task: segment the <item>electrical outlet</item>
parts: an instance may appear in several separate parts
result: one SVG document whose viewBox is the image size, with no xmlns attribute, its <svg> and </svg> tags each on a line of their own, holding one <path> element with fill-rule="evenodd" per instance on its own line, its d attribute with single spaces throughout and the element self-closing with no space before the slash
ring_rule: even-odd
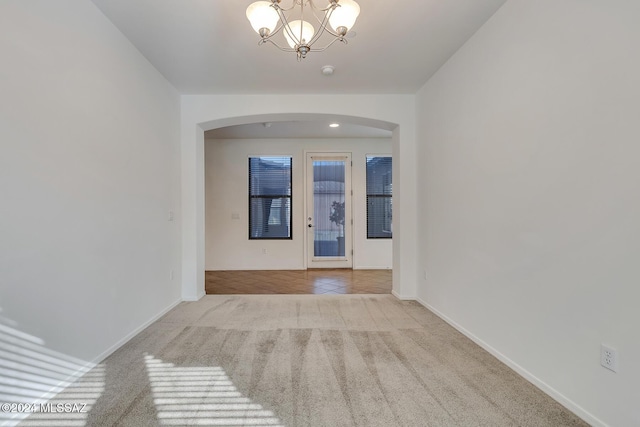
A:
<svg viewBox="0 0 640 427">
<path fill-rule="evenodd" d="M 172 280 L 174 279 L 174 270 L 170 270 L 169 279 Z"/>
<path fill-rule="evenodd" d="M 423 276 L 424 280 L 427 280 L 427 273 L 426 269 L 424 270 L 423 271 Z"/>
<path fill-rule="evenodd" d="M 266 248 L 262 248 L 262 254 L 265 255 L 267 254 L 267 250 Z"/>
<path fill-rule="evenodd" d="M 618 372 L 618 366 L 619 362 L 617 350 L 614 349 L 602 343 L 601 348 L 601 365 L 606 368 L 614 372 Z"/>
</svg>

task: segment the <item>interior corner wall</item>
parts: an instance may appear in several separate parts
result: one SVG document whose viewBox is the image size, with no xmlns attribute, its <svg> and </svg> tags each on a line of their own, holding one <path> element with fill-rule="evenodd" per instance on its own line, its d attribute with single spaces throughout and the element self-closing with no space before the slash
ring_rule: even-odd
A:
<svg viewBox="0 0 640 427">
<path fill-rule="evenodd" d="M 89 0 L 36 1 L 4 0 L 0 4 L 0 145 L 0 319 L 5 331 L 9 328 L 50 351 L 95 362 L 180 299 L 180 170 L 180 97 L 176 91 Z M 174 221 L 169 221 L 169 212 L 174 211 Z"/>
<path fill-rule="evenodd" d="M 418 161 L 424 165 L 419 176 L 418 207 L 427 221 L 419 229 L 419 266 L 427 272 L 417 289 L 419 299 L 593 425 L 629 426 L 640 425 L 640 341 L 638 332 L 640 291 L 640 196 L 640 110 L 639 1 L 545 0 L 536 1 L 510 0 L 459 50 L 417 94 Z M 608 344 L 619 351 L 620 370 L 617 374 L 600 366 L 600 343 Z"/>
<path fill-rule="evenodd" d="M 392 239 L 366 239 L 366 156 L 370 154 L 391 155 L 391 138 L 273 139 L 237 139 L 223 140 L 213 139 L 205 141 L 205 270 L 297 270 L 306 268 L 305 257 L 305 235 L 308 226 L 304 219 L 305 203 L 305 152 L 349 152 L 352 156 L 353 217 L 354 223 L 353 230 L 354 246 L 353 269 L 390 269 L 392 265 Z M 248 240 L 248 157 L 262 155 L 284 155 L 292 157 L 292 240 Z M 237 214 L 238 218 L 233 219 L 233 214 Z"/>
</svg>

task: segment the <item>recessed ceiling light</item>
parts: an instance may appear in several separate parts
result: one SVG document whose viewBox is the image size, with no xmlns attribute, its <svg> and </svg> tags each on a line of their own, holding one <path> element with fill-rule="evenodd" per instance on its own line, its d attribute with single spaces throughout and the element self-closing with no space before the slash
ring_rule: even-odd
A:
<svg viewBox="0 0 640 427">
<path fill-rule="evenodd" d="M 332 65 L 326 65 L 321 68 L 322 75 L 329 76 L 333 74 L 335 69 Z"/>
<path fill-rule="evenodd" d="M 334 128 L 336 128 L 340 126 L 340 124 L 338 123 L 331 123 L 329 126 L 329 127 Z"/>
</svg>

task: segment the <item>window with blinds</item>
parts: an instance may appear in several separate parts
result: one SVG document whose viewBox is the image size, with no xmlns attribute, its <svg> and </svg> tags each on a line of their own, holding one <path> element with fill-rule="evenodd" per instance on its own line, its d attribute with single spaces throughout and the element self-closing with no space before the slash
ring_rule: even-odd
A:
<svg viewBox="0 0 640 427">
<path fill-rule="evenodd" d="M 292 193 L 292 157 L 261 156 L 261 157 L 249 157 L 249 239 L 292 239 L 291 231 L 292 215 L 291 207 Z"/>
<path fill-rule="evenodd" d="M 366 188 L 367 210 L 367 239 L 388 238 L 392 238 L 392 158 L 389 156 L 366 156 Z"/>
</svg>

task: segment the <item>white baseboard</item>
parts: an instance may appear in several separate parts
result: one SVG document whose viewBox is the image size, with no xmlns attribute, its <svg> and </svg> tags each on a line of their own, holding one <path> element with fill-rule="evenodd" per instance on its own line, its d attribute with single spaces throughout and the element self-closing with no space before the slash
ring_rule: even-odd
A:
<svg viewBox="0 0 640 427">
<path fill-rule="evenodd" d="M 394 296 L 400 300 L 407 301 L 415 300 L 417 298 L 413 297 L 405 296 L 401 295 L 394 290 L 391 291 L 391 292 L 393 296 Z"/>
<path fill-rule="evenodd" d="M 307 269 L 306 265 L 302 266 L 298 266 L 292 267 L 293 266 L 288 266 L 268 265 L 270 266 L 260 267 L 257 268 L 252 266 L 236 267 L 215 267 L 217 268 L 209 267 L 205 267 L 205 272 L 210 271 L 276 271 L 281 270 L 302 271 Z"/>
<path fill-rule="evenodd" d="M 190 297 L 184 297 L 183 296 L 182 301 L 187 302 L 194 302 L 198 301 L 207 294 L 206 293 L 204 290 L 200 293 L 199 292 L 197 296 L 192 298 Z"/>
<path fill-rule="evenodd" d="M 170 305 L 135 329 L 102 353 L 89 362 L 85 362 L 78 360 L 78 367 L 75 372 L 63 380 L 59 381 L 55 386 L 50 387 L 48 391 L 42 393 L 40 397 L 34 399 L 30 399 L 30 403 L 36 403 L 40 404 L 45 403 L 81 377 L 90 370 L 96 366 L 146 328 L 178 305 L 182 300 L 180 299 L 170 304 Z M 12 427 L 17 425 L 30 414 L 26 413 L 17 413 L 11 419 L 3 421 L 0 426 L 5 427 Z"/>
<path fill-rule="evenodd" d="M 105 351 L 99 355 L 91 362 L 94 366 L 100 363 L 117 350 L 146 328 L 159 319 L 183 301 L 180 299 L 175 301 L 159 313 L 155 315 L 137 328 L 128 334 Z"/>
<path fill-rule="evenodd" d="M 501 353 L 493 347 L 442 313 L 420 298 L 416 298 L 415 300 L 460 332 L 475 343 L 491 354 L 556 401 L 592 426 L 597 427 L 608 427 L 608 425 L 562 394 L 541 380 L 521 366 Z"/>
<path fill-rule="evenodd" d="M 359 265 L 361 266 L 355 266 L 354 265 L 353 270 L 392 270 L 392 267 L 386 266 L 363 266 Z"/>
</svg>

